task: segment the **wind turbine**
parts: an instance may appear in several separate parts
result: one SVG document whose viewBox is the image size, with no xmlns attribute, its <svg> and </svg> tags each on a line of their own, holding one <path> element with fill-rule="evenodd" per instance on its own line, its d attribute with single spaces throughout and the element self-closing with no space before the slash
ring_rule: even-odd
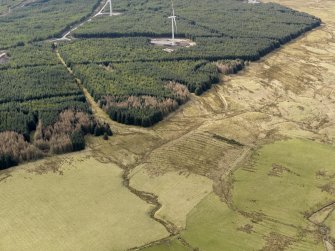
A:
<svg viewBox="0 0 335 251">
<path fill-rule="evenodd" d="M 167 17 L 170 19 L 171 19 L 172 27 L 172 45 L 175 45 L 175 30 L 177 33 L 177 29 L 176 18 L 174 9 L 173 2 L 172 3 L 172 16 Z"/>
<path fill-rule="evenodd" d="M 98 13 L 95 14 L 94 17 L 101 15 L 108 14 L 108 11 L 105 12 L 105 8 L 106 8 L 108 4 L 109 6 L 109 15 L 111 16 L 113 15 L 112 6 L 112 0 L 107 0 L 103 6 Z"/>
</svg>

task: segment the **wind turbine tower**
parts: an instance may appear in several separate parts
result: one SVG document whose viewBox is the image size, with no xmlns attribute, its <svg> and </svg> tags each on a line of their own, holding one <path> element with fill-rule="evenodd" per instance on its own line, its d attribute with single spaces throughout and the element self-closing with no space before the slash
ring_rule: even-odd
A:
<svg viewBox="0 0 335 251">
<path fill-rule="evenodd" d="M 175 45 L 175 30 L 177 33 L 177 29 L 176 18 L 175 13 L 173 5 L 173 1 L 172 4 L 172 16 L 167 17 L 170 19 L 171 19 L 172 27 L 172 45 Z"/>
<path fill-rule="evenodd" d="M 107 2 L 109 5 L 110 12 L 110 16 L 114 15 L 113 14 L 112 9 L 112 0 L 108 0 L 108 2 Z"/>
</svg>

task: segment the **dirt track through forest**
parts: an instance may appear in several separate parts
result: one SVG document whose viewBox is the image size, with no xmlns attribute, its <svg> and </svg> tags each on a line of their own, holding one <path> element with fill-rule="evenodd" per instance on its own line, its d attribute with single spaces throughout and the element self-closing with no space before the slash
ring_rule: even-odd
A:
<svg viewBox="0 0 335 251">
<path fill-rule="evenodd" d="M 94 9 L 91 14 L 87 16 L 84 20 L 79 22 L 75 25 L 67 30 L 63 32 L 63 34 L 61 38 L 51 40 L 54 42 L 57 41 L 68 40 L 68 41 L 72 39 L 68 38 L 68 36 L 70 36 L 72 32 L 76 30 L 83 25 L 88 22 L 94 17 L 96 17 L 96 14 L 99 13 L 105 8 L 106 4 L 106 0 L 100 0 L 100 2 L 97 8 Z"/>
</svg>

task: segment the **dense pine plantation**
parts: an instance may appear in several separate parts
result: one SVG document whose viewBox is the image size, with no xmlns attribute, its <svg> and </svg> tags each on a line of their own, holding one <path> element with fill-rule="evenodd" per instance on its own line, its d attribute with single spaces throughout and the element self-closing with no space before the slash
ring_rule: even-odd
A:
<svg viewBox="0 0 335 251">
<path fill-rule="evenodd" d="M 10 11 L 4 9 L 7 9 L 9 0 L 6 1 L 1 1 L 0 4 L 3 14 L 0 14 L 0 49 L 11 47 L 17 45 L 21 45 L 28 42 L 42 40 L 54 37 L 58 37 L 73 24 L 83 19 L 87 16 L 99 5 L 100 1 L 98 0 L 50 0 L 46 1 L 42 0 L 24 1 L 17 2 Z"/>
<path fill-rule="evenodd" d="M 180 105 L 188 100 L 189 90 L 198 94 L 210 88 L 212 84 L 218 82 L 218 71 L 216 66 L 206 61 L 180 61 L 176 62 L 163 62 L 121 63 L 114 64 L 110 63 L 106 65 L 102 64 L 73 65 L 74 74 L 79 77 L 95 99 L 99 101 L 100 105 L 108 112 L 112 119 L 122 123 L 149 126 L 159 121 L 170 112 L 174 110 Z"/>
<path fill-rule="evenodd" d="M 0 81 L 3 85 L 1 92 L 0 103 L 4 103 L 14 101 L 18 102 L 37 99 L 41 99 L 62 96 L 69 96 L 81 94 L 81 90 L 75 85 L 74 80 L 71 75 L 67 73 L 65 68 L 61 65 L 51 66 L 47 67 L 43 66 L 29 67 L 25 67 L 18 69 L 11 69 L 3 70 L 0 75 Z"/>
<path fill-rule="evenodd" d="M 73 36 L 80 39 L 69 42 L 59 43 L 59 50 L 66 63 L 71 67 L 98 103 L 108 112 L 112 119 L 122 123 L 149 126 L 160 120 L 168 113 L 187 100 L 187 91 L 192 92 L 198 95 L 209 89 L 211 85 L 219 81 L 219 67 L 215 62 L 220 61 L 221 69 L 232 67 L 224 72 L 233 72 L 243 67 L 243 61 L 252 61 L 256 60 L 294 38 L 320 24 L 320 20 L 312 16 L 275 4 L 248 4 L 244 1 L 234 0 L 182 0 L 174 2 L 177 18 L 178 29 L 177 37 L 191 39 L 197 44 L 188 48 L 182 47 L 177 47 L 170 53 L 163 51 L 163 47 L 151 45 L 151 38 L 170 37 L 171 21 L 167 18 L 171 13 L 171 1 L 152 0 L 154 1 L 137 0 L 133 1 L 115 1 L 114 10 L 122 14 L 111 17 L 107 15 L 97 17 L 74 31 Z M 183 90 L 185 97 L 179 99 L 181 86 L 186 86 L 188 90 Z M 221 60 L 229 60 L 234 63 L 229 65 L 228 61 Z"/>
<path fill-rule="evenodd" d="M 154 46 L 150 43 L 150 39 L 145 37 L 128 37 L 126 38 L 104 38 L 77 40 L 60 46 L 60 51 L 63 57 L 68 64 L 83 63 L 106 63 L 133 62 L 160 61 L 203 60 L 215 61 L 225 59 L 257 60 L 262 56 L 279 47 L 280 42 L 269 39 L 254 39 L 246 38 L 240 39 L 212 37 L 206 38 L 200 37 L 195 40 L 198 45 L 188 48 L 179 48 L 172 53 L 168 53 L 162 50 L 162 47 Z"/>
<path fill-rule="evenodd" d="M 0 70 L 2 69 L 19 68 L 31 66 L 39 66 L 56 65 L 60 65 L 59 60 L 55 56 L 50 43 L 36 43 L 28 45 L 22 46 L 17 46 L 6 50 L 7 55 L 10 59 L 6 63 L 0 64 Z"/>
<path fill-rule="evenodd" d="M 318 25 L 320 21 L 316 18 L 304 13 L 298 12 L 283 6 L 274 3 L 262 4 L 248 4 L 244 1 L 236 0 L 181 0 L 174 2 L 178 23 L 178 37 L 184 37 L 195 38 L 202 37 L 217 37 L 232 38 L 236 39 L 243 38 L 272 39 L 284 42 Z M 93 20 L 74 32 L 76 37 L 100 37 L 139 36 L 147 36 L 151 37 L 156 36 L 170 36 L 171 23 L 167 17 L 171 14 L 171 1 L 154 0 L 150 1 L 142 0 L 136 0 L 134 1 L 115 1 L 114 8 L 123 14 L 112 18 L 107 16 L 103 16 Z"/>
<path fill-rule="evenodd" d="M 38 158 L 51 153 L 59 153 L 82 149 L 85 145 L 83 138 L 86 133 L 92 133 L 98 135 L 105 133 L 111 135 L 111 131 L 107 125 L 98 123 L 93 119 L 91 112 L 81 91 L 74 79 L 60 63 L 55 54 L 51 43 L 47 41 L 38 43 L 33 42 L 59 36 L 72 25 L 84 19 L 92 13 L 101 2 L 97 0 L 85 0 L 81 1 L 73 0 L 54 0 L 42 1 L 38 0 L 28 1 L 5 0 L 0 2 L 0 54 L 5 52 L 6 56 L 0 60 L 0 169 L 9 167 L 23 161 Z"/>
<path fill-rule="evenodd" d="M 112 135 L 109 125 L 99 123 L 94 120 L 85 98 L 75 79 L 60 62 L 56 55 L 57 51 L 97 102 L 109 115 L 113 120 L 123 123 L 150 127 L 189 99 L 190 92 L 199 95 L 219 81 L 220 73 L 227 74 L 236 72 L 242 69 L 245 61 L 256 60 L 294 38 L 320 24 L 320 20 L 312 16 L 275 4 L 248 4 L 244 1 L 236 0 L 184 0 L 174 1 L 178 27 L 177 38 L 189 38 L 197 44 L 189 47 L 176 46 L 172 52 L 163 51 L 164 47 L 151 44 L 151 38 L 170 38 L 171 33 L 171 2 L 159 0 L 130 0 L 113 2 L 113 9 L 122 14 L 117 16 L 104 15 L 93 18 L 71 33 L 73 40 L 54 43 L 47 39 L 58 37 L 74 25 L 89 17 L 102 2 L 98 0 L 42 0 L 24 1 L 0 1 L 0 47 L 0 55 L 5 52 L 0 62 L 0 169 L 14 165 L 22 161 L 38 158 L 49 154 L 80 150 L 85 146 L 84 135 L 88 133 Z"/>
<path fill-rule="evenodd" d="M 6 13 L 9 13 L 7 12 L 11 10 L 9 9 L 15 8 L 15 7 L 20 5 L 22 2 L 22 0 L 1 0 L 0 3 L 0 15 L 2 15 Z"/>
<path fill-rule="evenodd" d="M 12 166 L 22 161 L 39 158 L 48 154 L 60 153 L 83 149 L 85 146 L 84 135 L 88 133 L 99 135 L 105 134 L 112 135 L 109 125 L 98 123 L 94 120 L 82 92 L 75 81 L 63 65 L 59 64 L 51 43 L 42 45 L 38 44 L 13 48 L 7 51 L 10 59 L 7 63 L 1 64 L 0 71 L 0 169 Z"/>
</svg>

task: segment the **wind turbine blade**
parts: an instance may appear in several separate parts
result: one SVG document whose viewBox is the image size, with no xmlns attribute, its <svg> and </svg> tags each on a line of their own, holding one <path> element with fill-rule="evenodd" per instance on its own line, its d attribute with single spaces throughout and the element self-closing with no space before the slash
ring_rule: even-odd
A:
<svg viewBox="0 0 335 251">
<path fill-rule="evenodd" d="M 175 17 L 173 20 L 174 21 L 175 31 L 177 34 L 177 25 Z"/>
</svg>

